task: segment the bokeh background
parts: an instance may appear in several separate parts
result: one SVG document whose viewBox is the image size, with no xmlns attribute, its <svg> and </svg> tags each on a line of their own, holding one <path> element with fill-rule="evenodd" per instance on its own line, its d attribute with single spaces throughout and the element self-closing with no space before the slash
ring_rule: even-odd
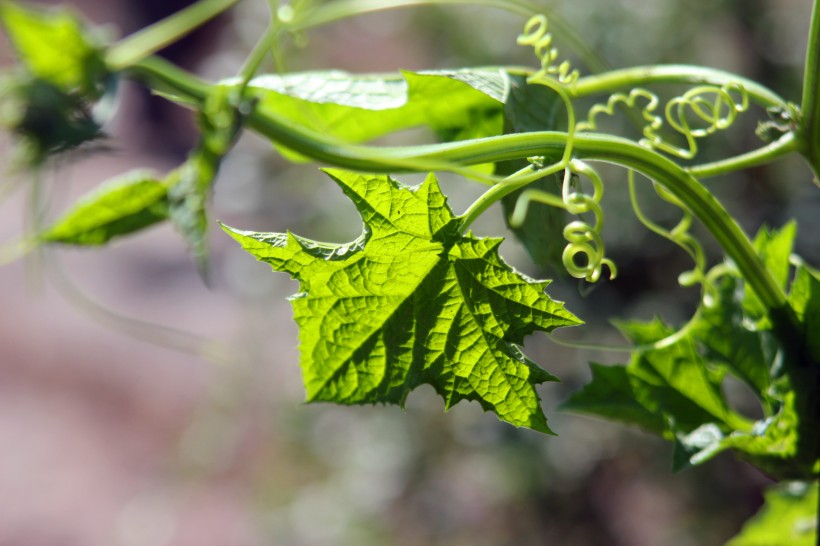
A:
<svg viewBox="0 0 820 546">
<path fill-rule="evenodd" d="M 588 379 L 588 361 L 623 363 L 628 355 L 565 348 L 535 335 L 526 344 L 531 357 L 564 380 L 540 389 L 556 438 L 509 427 L 473 404 L 461 404 L 445 415 L 442 403 L 427 386 L 410 396 L 407 408 L 305 405 L 299 376 L 296 328 L 285 299 L 297 285 L 245 254 L 216 229 L 212 232 L 211 286 L 203 285 L 182 241 L 170 227 L 159 227 L 99 250 L 52 249 L 0 268 L 0 546 L 323 546 L 414 545 L 706 546 L 723 544 L 759 506 L 767 478 L 728 455 L 679 475 L 671 472 L 671 446 L 634 430 L 552 410 Z M 603 59 L 614 67 L 660 62 L 700 63 L 754 77 L 798 103 L 810 0 L 610 0 L 551 1 L 547 6 L 571 24 Z M 514 45 L 524 20 L 503 12 L 467 7 L 430 7 L 364 16 L 307 33 L 289 47 L 282 70 L 338 68 L 354 71 L 386 71 L 498 64 L 536 65 L 530 51 Z M 128 169 L 149 167 L 163 173 L 179 164 L 197 137 L 192 115 L 126 82 L 102 154 L 87 150 L 66 155 L 37 176 L 18 172 L 4 159 L 0 241 L 13 241 L 31 224 L 32 208 L 52 219 L 79 196 Z M 567 340 L 615 343 L 622 341 L 606 320 L 612 316 L 685 322 L 698 294 L 677 288 L 675 278 L 688 267 L 685 255 L 644 231 L 629 212 L 623 174 L 613 172 L 606 189 L 608 251 L 620 267 L 621 279 L 590 291 L 574 282 L 558 280 L 550 291 L 591 325 L 565 334 Z M 346 241 L 358 236 L 361 225 L 353 208 L 315 166 L 286 164 L 263 140 L 247 134 L 224 163 L 214 192 L 213 217 L 235 226 L 263 231 L 291 230 L 319 240 Z M 816 237 L 819 194 L 807 169 L 795 160 L 709 182 L 748 231 L 799 218 L 798 251 L 815 264 L 820 263 Z M 246 0 L 163 55 L 211 80 L 232 76 L 263 29 L 268 9 L 264 0 Z M 76 0 L 68 3 L 115 35 L 125 35 L 186 5 L 186 0 Z M 747 116 L 730 135 L 718 138 L 710 154 L 736 153 L 757 146 L 753 131 L 760 113 Z M 463 210 L 482 188 L 445 176 L 454 210 Z M 508 240 L 501 254 L 527 274 L 541 275 L 518 246 Z M 505 231 L 500 211 L 496 209 L 476 229 L 486 235 Z M 742 411 L 756 411 L 738 385 L 726 386 Z M 674 213 L 658 207 L 657 217 L 673 221 Z M 12 63 L 7 43 L 2 43 L 3 63 Z M 9 138 L 4 136 L 3 157 L 11 158 Z M 32 206 L 33 187 L 42 195 Z"/>
</svg>

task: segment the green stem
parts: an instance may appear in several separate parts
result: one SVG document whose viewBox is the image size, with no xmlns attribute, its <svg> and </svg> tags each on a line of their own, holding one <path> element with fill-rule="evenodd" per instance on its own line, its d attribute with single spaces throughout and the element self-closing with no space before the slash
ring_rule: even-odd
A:
<svg viewBox="0 0 820 546">
<path fill-rule="evenodd" d="M 816 178 L 820 179 L 820 2 L 814 1 L 804 72 L 804 82 L 802 94 L 800 137 L 804 144 L 803 153 L 810 165 Z"/>
<path fill-rule="evenodd" d="M 748 94 L 750 99 L 764 107 L 786 107 L 787 101 L 768 88 L 754 81 L 730 72 L 692 65 L 648 65 L 610 71 L 596 75 L 580 78 L 572 89 L 574 98 L 578 98 L 656 83 L 670 83 L 701 84 L 720 86 L 731 83 L 740 84 Z"/>
<path fill-rule="evenodd" d="M 320 133 L 295 126 L 287 120 L 257 108 L 246 118 L 247 125 L 268 138 L 315 160 L 344 168 L 369 172 L 390 172 L 426 170 L 431 164 L 450 171 L 465 166 L 538 156 L 557 161 L 564 153 L 567 143 L 567 134 L 558 132 L 539 132 L 511 134 L 488 138 L 441 144 L 409 147 L 380 147 L 342 144 Z M 786 295 L 762 263 L 749 240 L 725 209 L 694 176 L 669 159 L 624 138 L 582 132 L 573 138 L 574 155 L 579 159 L 607 161 L 633 169 L 658 182 L 684 203 L 715 237 L 769 310 L 786 308 Z M 209 87 L 183 71 L 156 59 L 149 59 L 134 68 L 134 72 L 150 84 L 158 82 L 190 99 L 203 100 Z M 510 185 L 492 194 L 498 198 Z M 481 206 L 486 209 L 494 200 L 489 198 Z"/>
<path fill-rule="evenodd" d="M 493 186 L 472 203 L 462 216 L 459 230 L 462 234 L 467 232 L 472 223 L 492 205 L 508 195 L 528 185 L 537 180 L 558 172 L 566 168 L 568 161 L 562 160 L 548 168 L 533 170 L 532 166 L 522 169 Z"/>
<path fill-rule="evenodd" d="M 241 0 L 202 0 L 158 22 L 119 41 L 109 49 L 105 59 L 107 67 L 114 72 L 122 70 L 130 66 L 175 42 L 185 35 L 191 32 L 209 20 L 237 4 Z"/>
<path fill-rule="evenodd" d="M 775 142 L 747 153 L 710 163 L 701 164 L 686 168 L 688 173 L 700 179 L 724 174 L 761 165 L 792 152 L 800 149 L 800 143 L 793 133 L 787 133 Z"/>
<path fill-rule="evenodd" d="M 244 90 L 258 71 L 265 58 L 276 46 L 280 33 L 280 26 L 276 18 L 276 14 L 272 13 L 270 22 L 263 35 L 256 44 L 246 60 L 240 71 L 239 76 L 241 79 L 240 90 Z M 273 5 L 270 9 L 273 10 Z"/>
</svg>

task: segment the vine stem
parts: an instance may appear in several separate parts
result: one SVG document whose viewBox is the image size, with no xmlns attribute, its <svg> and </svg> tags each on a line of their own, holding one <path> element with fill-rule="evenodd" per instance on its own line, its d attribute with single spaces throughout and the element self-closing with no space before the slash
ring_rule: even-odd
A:
<svg viewBox="0 0 820 546">
<path fill-rule="evenodd" d="M 106 66 L 114 72 L 122 70 L 136 63 L 180 39 L 206 22 L 237 4 L 241 0 L 202 0 L 160 21 L 121 40 L 109 48 L 105 58 Z"/>
<path fill-rule="evenodd" d="M 583 77 L 578 80 L 572 90 L 572 98 L 578 98 L 657 83 L 680 83 L 700 85 L 721 86 L 733 83 L 738 84 L 746 91 L 750 99 L 764 107 L 786 107 L 787 101 L 772 90 L 752 80 L 730 72 L 699 66 L 679 64 L 641 66 L 609 71 L 605 73 Z"/>
<path fill-rule="evenodd" d="M 714 162 L 701 164 L 686 168 L 688 173 L 701 179 L 720 175 L 768 163 L 779 157 L 800 149 L 801 143 L 793 132 L 789 132 L 776 141 L 750 152 Z"/>
<path fill-rule="evenodd" d="M 446 170 L 457 170 L 465 166 L 538 156 L 557 161 L 563 156 L 567 145 L 567 133 L 543 132 L 521 133 L 449 143 L 407 147 L 379 147 L 343 144 L 320 133 L 296 126 L 272 113 L 257 108 L 247 116 L 246 122 L 249 127 L 268 138 L 315 160 L 354 170 L 369 172 L 398 172 L 425 169 L 432 163 Z M 712 234 L 748 281 L 768 310 L 789 316 L 793 314 L 788 308 L 786 295 L 758 257 L 749 239 L 715 197 L 691 174 L 670 159 L 623 138 L 591 133 L 578 133 L 573 138 L 574 155 L 579 159 L 611 162 L 637 171 L 662 185 L 687 206 Z M 183 99 L 199 102 L 207 95 L 208 86 L 167 62 L 152 57 L 131 68 L 132 73 L 147 83 L 181 95 Z M 504 190 L 495 190 L 499 199 Z M 494 201 L 488 198 L 485 209 Z"/>
<path fill-rule="evenodd" d="M 803 154 L 809 163 L 817 180 L 820 180 L 820 1 L 815 0 L 813 5 L 804 72 L 804 80 L 801 109 L 802 115 L 799 134 L 804 145 Z M 820 529 L 817 534 L 820 538 Z"/>
</svg>

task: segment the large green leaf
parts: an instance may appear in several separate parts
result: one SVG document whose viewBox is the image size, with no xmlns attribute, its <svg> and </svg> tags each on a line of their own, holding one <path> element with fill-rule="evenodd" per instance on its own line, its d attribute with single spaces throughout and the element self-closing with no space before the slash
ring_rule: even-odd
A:
<svg viewBox="0 0 820 546">
<path fill-rule="evenodd" d="M 134 172 L 106 184 L 74 205 L 63 217 L 58 220 L 39 237 L 43 242 L 79 245 L 103 245 L 115 237 L 126 235 L 143 229 L 166 219 L 168 215 L 167 186 L 150 173 Z"/>
<path fill-rule="evenodd" d="M 332 170 L 328 172 L 358 208 L 366 226 L 361 237 L 350 244 L 322 244 L 287 233 L 258 233 L 225 228 L 250 254 L 299 280 L 302 290 L 291 299 L 300 334 L 303 377 L 309 401 L 331 401 L 347 404 L 390 402 L 402 405 L 408 393 L 421 384 L 431 384 L 444 399 L 447 408 L 463 399 L 474 400 L 506 422 L 549 433 L 534 385 L 556 379 L 524 356 L 518 346 L 530 332 L 577 324 L 579 320 L 543 292 L 549 282 L 531 280 L 511 269 L 496 253 L 501 239 L 485 239 L 457 233 L 458 220 L 450 209 L 432 174 L 418 188 L 408 188 L 385 176 L 370 176 Z"/>
<path fill-rule="evenodd" d="M 250 82 L 247 95 L 258 99 L 257 108 L 285 118 L 300 126 L 316 130 L 348 142 L 362 142 L 404 129 L 425 126 L 451 138 L 469 136 L 474 138 L 499 134 L 501 130 L 501 112 L 508 86 L 506 73 L 497 69 L 465 70 L 451 71 L 408 72 L 392 75 L 356 75 L 338 71 L 314 72 L 259 76 Z"/>
<path fill-rule="evenodd" d="M 818 483 L 791 482 L 775 485 L 765 493 L 765 505 L 752 520 L 748 521 L 740 534 L 728 542 L 726 546 L 815 546 L 817 542 Z"/>
</svg>

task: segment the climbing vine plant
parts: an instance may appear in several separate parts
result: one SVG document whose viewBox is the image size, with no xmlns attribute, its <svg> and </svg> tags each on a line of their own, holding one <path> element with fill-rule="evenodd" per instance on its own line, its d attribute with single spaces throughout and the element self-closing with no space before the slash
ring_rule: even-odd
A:
<svg viewBox="0 0 820 546">
<path fill-rule="evenodd" d="M 582 324 L 580 319 L 548 295 L 549 282 L 531 279 L 511 268 L 497 252 L 501 239 L 476 237 L 469 228 L 492 205 L 502 203 L 510 227 L 537 262 L 593 283 L 617 277 L 617 265 L 605 254 L 602 162 L 622 167 L 636 217 L 646 228 L 676 244 L 691 257 L 692 267 L 678 281 L 701 290 L 700 307 L 682 328 L 659 321 L 616 323 L 633 348 L 626 365 L 592 365 L 592 381 L 562 404 L 562 408 L 632 425 L 674 442 L 676 469 L 701 464 L 727 449 L 785 484 L 769 493 L 767 508 L 730 544 L 817 544 L 817 482 L 820 464 L 820 273 L 793 253 L 797 224 L 760 230 L 751 241 L 701 180 L 799 154 L 817 176 L 820 171 L 820 11 L 814 5 L 800 105 L 741 75 L 698 66 L 658 65 L 611 70 L 584 76 L 564 59 L 553 41 L 549 19 L 524 3 L 476 1 L 526 16 L 518 43 L 533 51 L 536 69 L 504 67 L 408 72 L 392 75 L 356 75 L 336 71 L 259 75 L 258 68 L 285 35 L 389 5 L 356 6 L 343 0 L 310 7 L 272 4 L 270 25 L 235 78 L 210 84 L 152 54 L 233 5 L 237 0 L 202 0 L 191 7 L 119 42 L 109 43 L 68 10 L 43 10 L 11 2 L 0 3 L 0 18 L 20 63 L 5 85 L 3 121 L 18 139 L 18 160 L 35 169 L 51 157 L 99 138 L 118 79 L 130 79 L 198 112 L 201 137 L 185 163 L 163 177 L 143 172 L 125 174 L 78 202 L 56 222 L 4 248 L 4 260 L 13 259 L 41 245 L 102 245 L 167 220 L 178 228 L 203 274 L 207 271 L 208 202 L 220 164 L 244 129 L 266 136 L 288 159 L 318 161 L 362 216 L 363 232 L 348 244 L 327 244 L 290 233 L 267 233 L 222 226 L 249 254 L 298 280 L 301 288 L 290 300 L 300 332 L 301 367 L 308 400 L 345 404 L 402 403 L 415 387 L 430 383 L 448 406 L 471 399 L 510 424 L 552 434 L 535 386 L 554 379 L 548 362 L 534 363 L 521 350 L 526 335 Z M 759 125 L 760 147 L 710 163 L 698 160 L 701 143 L 755 106 L 768 110 L 771 120 Z M 436 179 L 436 172 L 451 172 L 487 188 L 463 213 L 452 210 Z M 635 186 L 651 184 L 660 199 L 678 208 L 681 220 L 671 229 L 653 222 L 640 208 Z M 764 416 L 754 421 L 732 409 L 720 387 L 727 375 L 745 383 L 760 401 Z M 361 143 L 417 125 L 442 134 L 443 142 L 423 146 L 377 147 Z M 641 137 L 629 139 L 600 130 L 602 119 L 626 113 Z M 726 260 L 710 265 L 692 226 L 698 221 L 720 245 Z M 395 179 L 408 171 L 429 173 L 422 184 L 412 188 Z M 664 99 L 653 89 L 669 82 L 687 87 L 680 95 Z"/>
</svg>

